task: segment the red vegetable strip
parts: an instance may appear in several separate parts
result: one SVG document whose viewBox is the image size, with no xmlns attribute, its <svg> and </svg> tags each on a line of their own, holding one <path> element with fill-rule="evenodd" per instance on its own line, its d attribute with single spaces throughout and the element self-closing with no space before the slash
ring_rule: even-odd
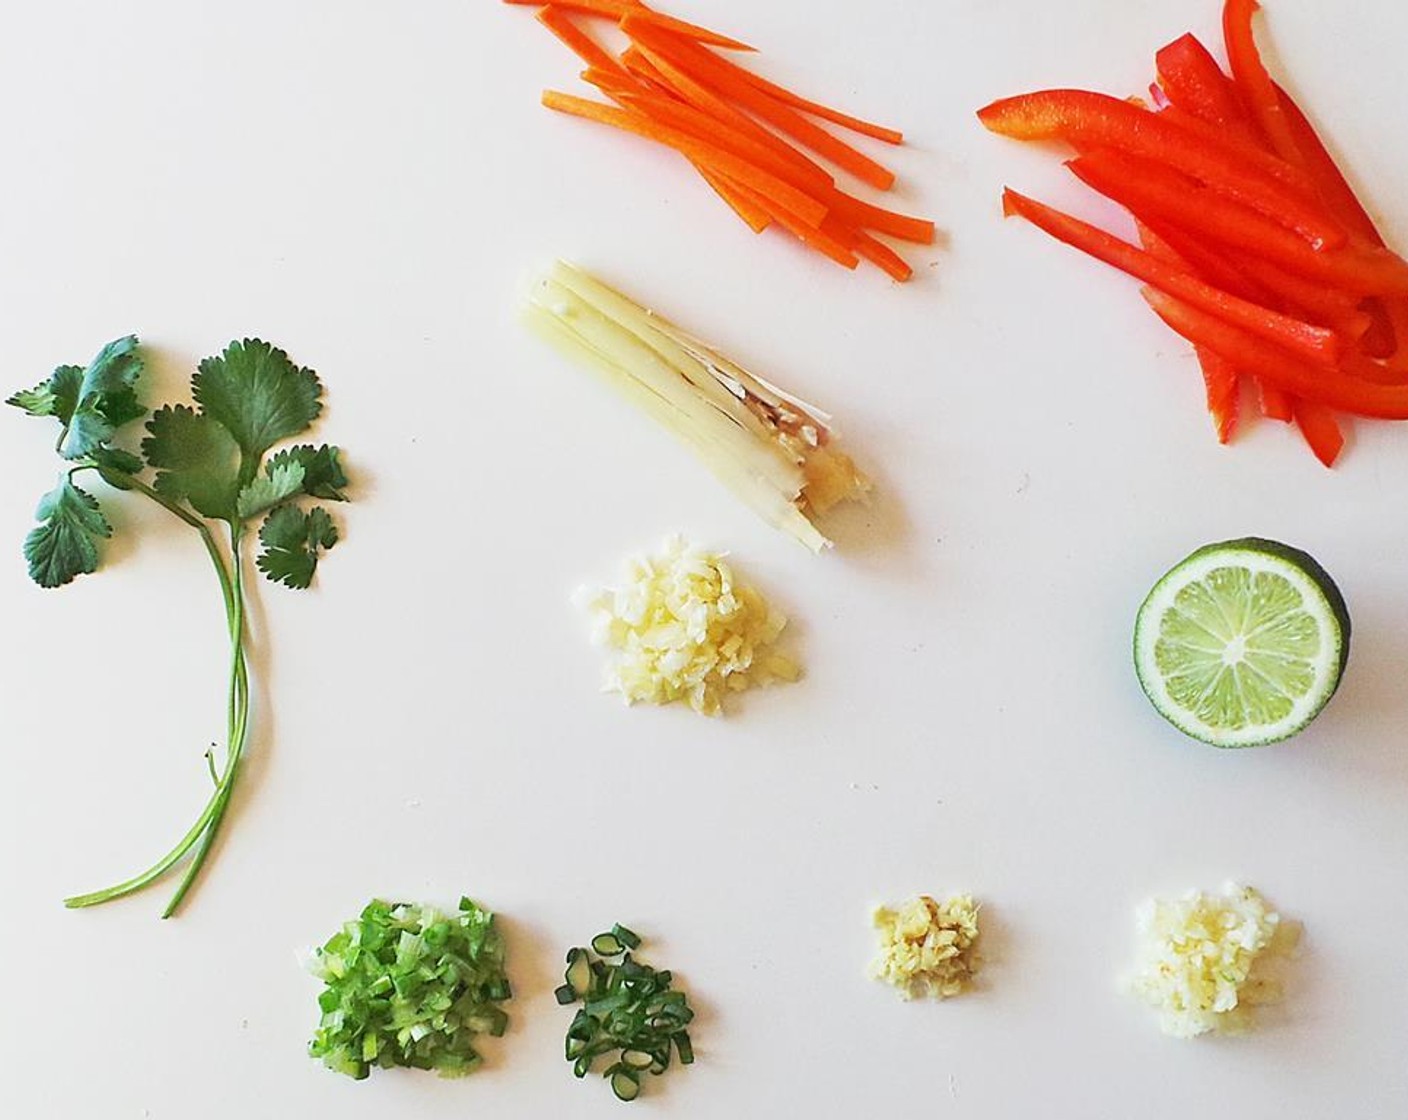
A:
<svg viewBox="0 0 1408 1120">
<path fill-rule="evenodd" d="M 859 259 L 847 246 L 822 229 L 808 224 L 796 215 L 769 199 L 763 197 L 742 184 L 737 184 L 738 189 L 748 198 L 771 215 L 776 221 L 810 248 L 814 249 L 845 267 L 853 270 L 858 267 Z"/>
<path fill-rule="evenodd" d="M 1295 422 L 1314 453 L 1325 467 L 1332 467 L 1344 445 L 1344 436 L 1332 411 L 1323 405 L 1311 401 L 1299 400 L 1294 407 Z"/>
<path fill-rule="evenodd" d="M 751 52 L 756 49 L 747 44 L 696 25 L 685 22 L 648 8 L 631 0 L 504 0 L 506 4 L 543 6 L 574 10 L 620 20 L 628 16 L 661 28 L 695 41 L 724 49 Z"/>
<path fill-rule="evenodd" d="M 1294 418 L 1297 399 L 1275 385 L 1262 378 L 1256 378 L 1255 382 L 1258 390 L 1261 412 L 1269 419 L 1289 424 Z"/>
<path fill-rule="evenodd" d="M 588 67 L 619 75 L 625 73 L 617 60 L 579 27 L 561 7 L 544 7 L 537 12 L 537 19 L 586 63 Z"/>
<path fill-rule="evenodd" d="M 1209 285 L 1191 273 L 1162 260 L 1094 226 L 1035 201 L 1007 188 L 1002 196 L 1005 216 L 1019 215 L 1056 238 L 1120 270 L 1280 346 L 1309 362 L 1329 367 L 1337 365 L 1342 349 L 1340 339 L 1331 331 L 1284 316 Z"/>
<path fill-rule="evenodd" d="M 1019 140 L 1061 139 L 1078 146 L 1103 146 L 1179 168 L 1220 195 L 1238 201 L 1298 233 L 1316 247 L 1334 247 L 1345 243 L 1345 232 L 1324 213 L 1318 199 L 1247 163 L 1245 153 L 1229 143 L 1186 129 L 1158 114 L 1144 110 L 1104 94 L 1078 90 L 1046 90 L 997 101 L 979 111 L 979 119 L 990 130 Z"/>
<path fill-rule="evenodd" d="M 672 148 L 689 158 L 727 176 L 738 185 L 768 200 L 811 227 L 819 226 L 826 213 L 826 207 L 814 198 L 787 182 L 734 154 L 680 130 L 662 125 L 639 113 L 549 90 L 544 92 L 541 102 L 548 108 L 605 124 L 654 140 Z"/>
<path fill-rule="evenodd" d="M 1185 34 L 1159 50 L 1156 55 L 1156 67 L 1160 86 L 1172 105 L 1193 116 L 1224 129 L 1251 144 L 1258 141 L 1235 88 L 1206 47 L 1193 34 Z"/>
<path fill-rule="evenodd" d="M 1090 187 L 1129 208 L 1137 217 L 1159 224 L 1159 220 L 1270 259 L 1297 273 L 1360 295 L 1408 293 L 1408 263 L 1382 249 L 1347 248 L 1331 251 L 1317 251 L 1282 226 L 1207 189 L 1201 189 L 1186 176 L 1154 162 L 1111 151 L 1092 151 L 1066 165 Z"/>
<path fill-rule="evenodd" d="M 1257 338 L 1153 288 L 1145 288 L 1145 297 L 1160 317 L 1176 332 L 1195 345 L 1206 346 L 1237 366 L 1295 395 L 1354 415 L 1399 420 L 1408 419 L 1408 385 L 1386 385 L 1370 383 L 1348 376 L 1327 375 L 1323 370 L 1300 363 L 1279 353 Z"/>
<path fill-rule="evenodd" d="M 664 85 L 683 101 L 767 146 L 783 158 L 811 172 L 817 179 L 834 185 L 834 178 L 817 163 L 737 109 L 664 57 L 639 44 L 633 44 L 626 53 L 639 58 L 659 74 Z"/>
<path fill-rule="evenodd" d="M 1218 442 L 1228 444 L 1238 425 L 1241 400 L 1241 379 L 1237 370 L 1219 356 L 1203 347 L 1195 347 L 1204 382 L 1207 409 L 1213 420 Z M 1189 262 L 1163 238 L 1144 223 L 1136 221 L 1140 241 L 1148 252 L 1170 263 L 1187 267 Z"/>
<path fill-rule="evenodd" d="M 719 94 L 764 120 L 870 185 L 882 190 L 891 189 L 895 179 L 894 173 L 786 106 L 781 104 L 738 76 L 739 68 L 696 44 L 661 32 L 653 26 L 627 17 L 621 25 L 636 43 L 652 50 Z"/>
<path fill-rule="evenodd" d="M 1370 326 L 1370 316 L 1360 309 L 1354 296 L 1297 275 L 1263 259 L 1249 256 L 1238 264 L 1254 282 L 1288 305 L 1283 310 L 1330 327 L 1354 340 L 1361 339 Z"/>
<path fill-rule="evenodd" d="M 1221 126 L 1203 119 L 1175 105 L 1171 105 L 1157 114 L 1164 120 L 1234 153 L 1249 167 L 1262 171 L 1303 195 L 1308 203 L 1313 198 L 1317 209 L 1322 205 L 1310 176 L 1298 168 L 1293 168 L 1263 146 L 1260 141 L 1228 130 Z"/>
<path fill-rule="evenodd" d="M 1377 228 L 1304 112 L 1283 88 L 1277 86 L 1276 90 L 1285 121 L 1306 169 L 1325 203 L 1342 223 L 1353 233 L 1376 245 L 1382 246 L 1384 242 Z"/>
<path fill-rule="evenodd" d="M 901 214 L 869 204 L 842 191 L 837 190 L 826 198 L 831 210 L 855 226 L 876 231 L 912 243 L 928 245 L 934 242 L 936 231 L 932 221 Z"/>
<path fill-rule="evenodd" d="M 701 164 L 695 164 L 696 169 L 709 185 L 755 233 L 761 233 L 771 224 L 772 219 L 768 212 L 743 193 L 731 180 Z"/>
<path fill-rule="evenodd" d="M 1226 0 L 1223 12 L 1223 28 L 1225 45 L 1235 86 L 1249 114 L 1272 149 L 1282 158 L 1294 164 L 1300 164 L 1300 152 L 1287 125 L 1275 88 L 1262 60 L 1256 44 L 1251 20 L 1259 5 L 1256 0 Z"/>
</svg>

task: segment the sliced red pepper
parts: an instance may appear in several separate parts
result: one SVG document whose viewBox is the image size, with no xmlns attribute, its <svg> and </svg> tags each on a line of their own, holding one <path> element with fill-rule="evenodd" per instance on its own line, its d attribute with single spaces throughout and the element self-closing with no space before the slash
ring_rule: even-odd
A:
<svg viewBox="0 0 1408 1120">
<path fill-rule="evenodd" d="M 1275 261 L 1296 272 L 1361 296 L 1379 294 L 1408 294 L 1408 263 L 1384 249 L 1349 247 L 1332 251 L 1316 251 L 1288 230 L 1253 211 L 1200 186 L 1191 178 L 1156 162 L 1109 150 L 1093 150 L 1068 164 L 1072 171 L 1092 188 L 1130 209 L 1137 217 L 1157 224 L 1164 222 Z"/>
<path fill-rule="evenodd" d="M 1150 287 L 1145 287 L 1145 298 L 1169 327 L 1196 346 L 1204 346 L 1233 364 L 1296 396 L 1354 415 L 1397 420 L 1408 419 L 1408 385 L 1383 385 L 1340 374 L 1328 374 L 1323 370 L 1288 358 L 1267 347 L 1262 341 L 1217 318 Z"/>
<path fill-rule="evenodd" d="M 1263 138 L 1274 152 L 1288 162 L 1299 166 L 1301 160 L 1300 151 L 1291 134 L 1273 83 L 1260 56 L 1255 40 L 1252 24 L 1253 15 L 1260 8 L 1256 0 L 1226 0 L 1223 12 L 1224 40 L 1235 87 L 1249 116 L 1254 120 Z"/>
<path fill-rule="evenodd" d="M 1314 453 L 1324 466 L 1332 467 L 1344 445 L 1344 436 L 1332 410 L 1321 404 L 1305 400 L 1298 400 L 1294 408 L 1295 422 Z"/>
<path fill-rule="evenodd" d="M 1263 378 L 1256 378 L 1261 412 L 1266 418 L 1284 423 L 1290 423 L 1293 419 L 1296 399 L 1286 392 Z"/>
<path fill-rule="evenodd" d="M 1236 430 L 1239 418 L 1241 390 L 1241 382 L 1237 369 L 1219 355 L 1203 347 L 1196 347 L 1195 351 L 1202 371 L 1206 395 L 1207 408 L 1213 420 L 1217 438 L 1221 444 L 1228 444 Z"/>
<path fill-rule="evenodd" d="M 1295 231 L 1316 248 L 1342 246 L 1347 236 L 1308 187 L 1292 186 L 1258 167 L 1249 166 L 1245 152 L 1226 142 L 1190 130 L 1149 111 L 1104 94 L 1077 90 L 1047 90 L 997 101 L 978 112 L 980 121 L 993 132 L 1023 140 L 1061 139 L 1079 147 L 1102 146 L 1176 167 L 1218 194 L 1253 209 L 1274 222 Z"/>
<path fill-rule="evenodd" d="M 1372 244 L 1382 246 L 1384 242 L 1377 228 L 1306 115 L 1284 89 L 1277 85 L 1276 90 L 1286 123 L 1301 156 L 1303 165 L 1325 203 L 1348 230 Z"/>
<path fill-rule="evenodd" d="M 1142 250 L 1098 228 L 1006 188 L 1003 196 L 1004 214 L 1021 216 L 1052 236 L 1112 266 L 1300 356 L 1305 361 L 1334 368 L 1343 352 L 1340 338 L 1331 330 L 1295 320 L 1209 285 L 1191 273 Z"/>
<path fill-rule="evenodd" d="M 1159 83 L 1170 103 L 1184 112 L 1236 135 L 1251 145 L 1259 140 L 1233 84 L 1201 41 L 1191 34 L 1186 34 L 1157 51 L 1156 62 Z"/>
</svg>

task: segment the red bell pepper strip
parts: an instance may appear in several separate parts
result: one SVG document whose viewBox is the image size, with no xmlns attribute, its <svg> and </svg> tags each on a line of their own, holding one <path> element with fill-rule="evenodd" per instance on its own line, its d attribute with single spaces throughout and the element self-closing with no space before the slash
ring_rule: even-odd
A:
<svg viewBox="0 0 1408 1120">
<path fill-rule="evenodd" d="M 1182 36 L 1159 50 L 1155 56 L 1159 84 L 1171 104 L 1186 113 L 1224 130 L 1249 144 L 1257 144 L 1259 139 L 1251 124 L 1234 85 L 1201 41 L 1190 33 Z"/>
<path fill-rule="evenodd" d="M 1144 297 L 1169 327 L 1196 346 L 1204 346 L 1239 367 L 1295 395 L 1353 415 L 1396 420 L 1408 420 L 1408 385 L 1377 384 L 1346 375 L 1327 374 L 1324 370 L 1295 361 L 1269 348 L 1259 339 L 1217 318 L 1150 287 L 1145 287 Z"/>
<path fill-rule="evenodd" d="M 1162 221 L 1226 245 L 1237 247 L 1275 261 L 1294 272 L 1361 296 L 1380 294 L 1408 294 L 1408 263 L 1386 250 L 1349 247 L 1332 251 L 1316 251 L 1296 235 L 1259 214 L 1198 185 L 1192 179 L 1158 163 L 1109 150 L 1091 151 L 1068 164 L 1071 170 L 1089 186 L 1131 210 L 1139 218 L 1158 224 Z"/>
<path fill-rule="evenodd" d="M 1310 187 L 1293 186 L 1259 167 L 1249 166 L 1244 148 L 1179 125 L 1157 114 L 1108 95 L 1081 90 L 1047 90 L 997 101 L 979 111 L 979 120 L 993 132 L 1023 140 L 1062 139 L 1080 148 L 1105 147 L 1175 167 L 1223 197 L 1237 201 L 1299 234 L 1314 248 L 1331 248 L 1345 244 L 1345 231 L 1328 215 Z"/>
<path fill-rule="evenodd" d="M 1223 444 L 1229 443 L 1237 428 L 1240 411 L 1241 381 L 1237 369 L 1219 355 L 1203 347 L 1194 347 L 1202 371 L 1208 411 L 1212 418 L 1218 440 Z"/>
<path fill-rule="evenodd" d="M 1363 206 L 1306 115 L 1284 89 L 1277 85 L 1276 90 L 1284 118 L 1301 157 L 1302 163 L 1325 203 L 1350 232 L 1375 245 L 1383 246 L 1384 242 L 1372 219 Z"/>
<path fill-rule="evenodd" d="M 1344 445 L 1344 436 L 1333 412 L 1322 404 L 1305 400 L 1298 400 L 1294 407 L 1295 422 L 1314 453 L 1324 466 L 1332 467 Z"/>
<path fill-rule="evenodd" d="M 1332 368 L 1340 361 L 1342 342 L 1333 331 L 1290 318 L 1209 285 L 1190 272 L 1169 263 L 1087 223 L 1028 198 L 1008 188 L 1002 197 L 1005 216 L 1021 216 L 1052 236 L 1112 266 L 1281 347 L 1308 362 Z"/>
<path fill-rule="evenodd" d="M 1256 44 L 1252 24 L 1253 15 L 1260 8 L 1256 0 L 1226 0 L 1223 12 L 1224 41 L 1235 86 L 1244 106 L 1270 148 L 1283 159 L 1295 165 L 1300 165 L 1300 151 L 1290 132 L 1274 85 L 1265 67 Z"/>
</svg>

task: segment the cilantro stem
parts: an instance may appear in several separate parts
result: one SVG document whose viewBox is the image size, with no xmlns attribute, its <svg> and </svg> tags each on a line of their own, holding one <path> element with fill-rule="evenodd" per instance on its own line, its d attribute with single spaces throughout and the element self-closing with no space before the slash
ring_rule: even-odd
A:
<svg viewBox="0 0 1408 1120">
<path fill-rule="evenodd" d="M 243 527 L 237 523 L 231 526 L 231 559 L 228 565 L 207 523 L 184 510 L 138 478 L 130 477 L 131 486 L 198 531 L 214 566 L 222 592 L 231 647 L 231 662 L 227 725 L 226 765 L 201 815 L 172 850 L 147 869 L 129 879 L 102 890 L 65 899 L 65 907 L 80 908 L 101 904 L 137 892 L 163 877 L 199 843 L 180 886 L 163 913 L 163 918 L 173 915 L 198 877 L 228 808 L 248 734 L 249 686 L 245 642 L 246 636 L 242 547 Z"/>
</svg>

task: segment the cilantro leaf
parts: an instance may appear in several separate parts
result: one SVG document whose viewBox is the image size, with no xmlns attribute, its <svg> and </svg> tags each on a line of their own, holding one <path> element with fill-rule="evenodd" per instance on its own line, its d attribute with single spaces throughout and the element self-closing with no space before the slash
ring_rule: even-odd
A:
<svg viewBox="0 0 1408 1120">
<path fill-rule="evenodd" d="M 279 452 L 270 459 L 267 469 L 271 472 L 278 465 L 292 462 L 300 464 L 304 469 L 302 491 L 309 496 L 330 501 L 347 501 L 344 491 L 349 482 L 340 462 L 340 448 L 328 445 L 299 445 Z"/>
<path fill-rule="evenodd" d="M 143 367 L 136 336 L 127 336 L 107 344 L 86 368 L 62 366 L 45 382 L 31 390 L 15 394 L 8 402 L 34 416 L 54 416 L 65 426 L 57 448 L 64 459 L 75 460 L 91 456 L 94 450 L 112 438 L 118 428 L 145 415 L 146 409 L 137 399 L 134 385 Z"/>
<path fill-rule="evenodd" d="M 321 412 L 321 385 L 314 371 L 296 366 L 284 351 L 255 338 L 231 343 L 220 356 L 203 359 L 192 382 L 194 396 L 205 415 L 227 429 L 244 454 L 243 477 L 251 480 L 264 453 L 279 440 L 304 432 Z"/>
<path fill-rule="evenodd" d="M 306 513 L 291 504 L 276 508 L 266 519 L 259 532 L 259 539 L 264 548 L 256 560 L 257 567 L 273 582 L 297 589 L 307 588 L 311 583 L 321 552 L 331 549 L 339 539 L 338 532 L 329 515 L 319 506 Z"/>
<path fill-rule="evenodd" d="M 69 583 L 77 576 L 95 571 L 99 561 L 98 541 L 111 536 L 112 530 L 94 497 L 74 485 L 66 475 L 59 485 L 41 499 L 36 516 L 42 524 L 28 533 L 23 549 L 31 578 L 42 587 L 53 588 Z"/>
<path fill-rule="evenodd" d="M 142 443 L 142 451 L 148 463 L 158 470 L 154 485 L 158 492 L 174 500 L 185 500 L 203 516 L 234 522 L 238 517 L 236 508 L 239 491 L 239 449 L 232 434 L 212 419 L 185 406 L 165 406 L 153 415 L 146 425 L 149 435 Z"/>
<path fill-rule="evenodd" d="M 270 461 L 265 475 L 257 477 L 240 491 L 237 502 L 237 512 L 242 519 L 248 519 L 273 508 L 303 492 L 305 473 L 304 467 L 298 462 L 286 462 L 278 463 Z"/>
<path fill-rule="evenodd" d="M 59 366 L 50 377 L 33 389 L 16 392 L 4 403 L 20 408 L 30 416 L 39 417 L 55 416 L 66 424 L 76 408 L 84 373 L 83 366 Z"/>
<path fill-rule="evenodd" d="M 132 489 L 132 482 L 128 476 L 138 475 L 146 466 L 140 457 L 122 449 L 107 447 L 99 447 L 94 449 L 91 457 L 104 481 L 118 489 L 127 490 Z"/>
</svg>

